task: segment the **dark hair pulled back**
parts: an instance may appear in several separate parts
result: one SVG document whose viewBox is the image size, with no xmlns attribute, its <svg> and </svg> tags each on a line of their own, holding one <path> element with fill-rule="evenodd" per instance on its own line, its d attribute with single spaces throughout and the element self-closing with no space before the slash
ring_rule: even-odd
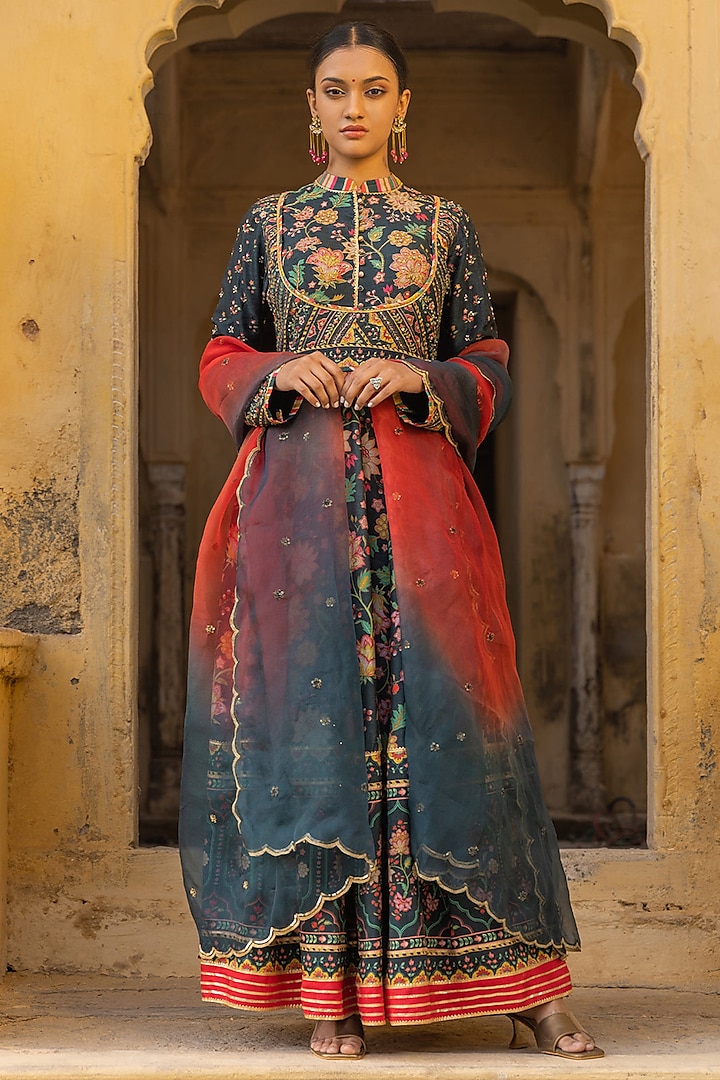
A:
<svg viewBox="0 0 720 1080">
<path fill-rule="evenodd" d="M 397 73 L 400 93 L 406 88 L 408 75 L 407 61 L 399 44 L 389 32 L 376 24 L 364 21 L 347 21 L 331 28 L 321 35 L 313 47 L 308 58 L 308 66 L 312 84 L 314 88 L 317 71 L 321 63 L 331 54 L 339 49 L 361 46 L 373 48 L 383 54 L 393 65 Z"/>
</svg>

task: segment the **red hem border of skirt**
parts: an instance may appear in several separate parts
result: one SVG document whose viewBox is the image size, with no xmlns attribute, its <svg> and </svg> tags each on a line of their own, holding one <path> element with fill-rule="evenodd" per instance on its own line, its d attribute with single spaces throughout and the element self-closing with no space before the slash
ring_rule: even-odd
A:
<svg viewBox="0 0 720 1080">
<path fill-rule="evenodd" d="M 513 974 L 465 980 L 390 987 L 377 984 L 363 984 L 352 974 L 336 980 L 312 980 L 295 971 L 268 975 L 241 972 L 221 963 L 201 963 L 201 994 L 203 1000 L 253 1012 L 265 1012 L 297 1007 L 311 1020 L 340 1020 L 359 1013 L 365 1026 L 421 1024 L 522 1011 L 569 994 L 573 988 L 566 960 L 556 959 Z"/>
</svg>

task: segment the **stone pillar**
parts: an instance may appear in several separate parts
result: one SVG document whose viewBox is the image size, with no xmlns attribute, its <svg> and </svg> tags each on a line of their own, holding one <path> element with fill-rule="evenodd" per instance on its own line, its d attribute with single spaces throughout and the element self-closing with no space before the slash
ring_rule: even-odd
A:
<svg viewBox="0 0 720 1080">
<path fill-rule="evenodd" d="M 573 655 L 570 720 L 570 800 L 572 810 L 579 813 L 604 811 L 605 804 L 599 663 L 599 518 L 605 469 L 602 463 L 577 462 L 568 464 L 571 510 Z"/>
<path fill-rule="evenodd" d="M 38 643 L 38 637 L 12 629 L 0 628 L 0 978 L 6 970 L 7 945 L 6 932 L 8 839 L 8 788 L 9 736 L 13 688 L 15 681 L 28 675 Z"/>
<path fill-rule="evenodd" d="M 152 696 L 150 784 L 145 803 L 145 817 L 173 830 L 178 808 L 186 675 L 186 656 L 183 594 L 184 584 L 185 478 L 185 465 L 176 463 L 151 463 L 147 466 L 151 490 L 151 519 L 153 570 L 154 692 Z"/>
</svg>

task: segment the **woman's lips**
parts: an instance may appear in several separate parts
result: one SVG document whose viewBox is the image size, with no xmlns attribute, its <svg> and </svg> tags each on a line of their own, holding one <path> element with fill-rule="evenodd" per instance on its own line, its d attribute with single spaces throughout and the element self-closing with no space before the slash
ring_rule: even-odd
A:
<svg viewBox="0 0 720 1080">
<path fill-rule="evenodd" d="M 358 138 L 367 133 L 367 129 L 360 127 L 347 127 L 342 129 L 342 133 L 351 138 Z"/>
</svg>

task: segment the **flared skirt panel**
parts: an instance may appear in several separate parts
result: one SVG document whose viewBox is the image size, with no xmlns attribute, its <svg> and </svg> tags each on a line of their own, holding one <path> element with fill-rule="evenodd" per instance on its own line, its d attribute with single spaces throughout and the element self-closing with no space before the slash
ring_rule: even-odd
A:
<svg viewBox="0 0 720 1080">
<path fill-rule="evenodd" d="M 359 1012 L 365 1025 L 426 1023 L 444 1019 L 518 1011 L 568 994 L 572 986 L 563 954 L 521 939 L 465 894 L 455 894 L 419 877 L 411 853 L 412 826 L 408 800 L 411 767 L 405 746 L 406 718 L 403 666 L 403 636 L 394 580 L 392 550 L 379 455 L 369 413 L 344 412 L 344 429 L 350 575 L 365 742 L 368 812 L 378 862 L 370 880 L 356 885 L 338 899 L 329 901 L 296 929 L 246 953 L 202 960 L 202 998 L 255 1012 L 296 1006 L 312 1019 L 340 1019 Z"/>
</svg>

